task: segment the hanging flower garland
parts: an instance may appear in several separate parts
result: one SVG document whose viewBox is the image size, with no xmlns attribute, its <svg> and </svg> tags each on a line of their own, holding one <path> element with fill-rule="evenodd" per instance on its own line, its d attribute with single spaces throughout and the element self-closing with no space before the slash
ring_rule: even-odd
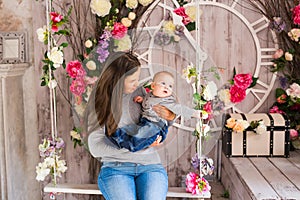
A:
<svg viewBox="0 0 300 200">
<path fill-rule="evenodd" d="M 39 181 L 44 181 L 49 175 L 54 186 L 57 182 L 57 178 L 62 176 L 62 175 L 67 169 L 65 160 L 61 160 L 61 154 L 63 149 L 65 145 L 64 141 L 59 137 L 57 132 L 56 107 L 56 100 L 55 91 L 57 84 L 56 79 L 55 81 L 54 71 L 62 66 L 65 66 L 65 63 L 63 49 L 69 45 L 63 42 L 59 42 L 60 36 L 64 36 L 69 34 L 68 30 L 59 29 L 68 20 L 67 16 L 63 17 L 63 16 L 57 13 L 52 11 L 52 1 L 46 1 L 47 25 L 43 26 L 44 27 L 38 29 L 37 33 L 39 41 L 47 45 L 47 49 L 44 55 L 44 59 L 42 60 L 44 64 L 43 69 L 43 74 L 41 78 L 41 86 L 49 86 L 50 100 L 49 98 L 50 104 L 51 131 L 50 136 L 46 136 L 42 141 L 42 142 L 39 146 L 39 150 L 42 161 L 36 167 L 36 172 L 37 174 L 36 179 Z"/>
</svg>

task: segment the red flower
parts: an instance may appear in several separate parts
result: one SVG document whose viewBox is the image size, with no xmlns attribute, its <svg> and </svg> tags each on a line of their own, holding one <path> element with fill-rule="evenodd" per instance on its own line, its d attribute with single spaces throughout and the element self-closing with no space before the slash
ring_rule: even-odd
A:
<svg viewBox="0 0 300 200">
<path fill-rule="evenodd" d="M 60 22 L 63 18 L 63 16 L 55 12 L 51 12 L 50 14 L 51 18 L 51 21 L 56 24 L 56 23 Z"/>
<path fill-rule="evenodd" d="M 246 89 L 250 86 L 253 81 L 252 79 L 252 75 L 250 74 L 236 74 L 234 77 L 234 85 L 235 85 L 240 88 L 245 90 Z"/>
<path fill-rule="evenodd" d="M 175 9 L 174 10 L 173 12 L 178 15 L 182 17 L 183 17 L 182 21 L 184 25 L 186 25 L 191 22 L 191 20 L 187 14 L 186 15 L 185 9 L 184 7 L 180 7 Z"/>
<path fill-rule="evenodd" d="M 292 11 L 293 11 L 293 23 L 297 25 L 300 25 L 300 4 L 298 5 L 295 7 L 294 7 Z"/>
<path fill-rule="evenodd" d="M 287 96 L 284 94 L 283 94 L 277 98 L 277 102 L 281 104 L 286 102 L 286 100 Z"/>
<path fill-rule="evenodd" d="M 73 61 L 72 61 L 67 64 L 66 70 L 69 75 L 71 78 L 82 77 L 86 75 L 86 73 L 82 66 L 81 62 L 80 62 L 77 60 Z"/>
<path fill-rule="evenodd" d="M 203 110 L 207 112 L 208 114 L 208 116 L 207 120 L 209 120 L 213 118 L 212 111 L 212 105 L 210 101 L 209 101 L 205 103 L 203 107 Z"/>
<path fill-rule="evenodd" d="M 231 102 L 236 103 L 238 103 L 242 101 L 246 96 L 246 90 L 239 87 L 235 85 L 233 85 L 230 89 L 230 96 L 231 96 L 230 98 Z"/>
<path fill-rule="evenodd" d="M 114 25 L 114 27 L 112 31 L 111 32 L 112 35 L 114 39 L 120 39 L 122 38 L 126 35 L 127 31 L 127 27 L 125 27 L 122 23 L 118 22 L 115 22 Z"/>
<path fill-rule="evenodd" d="M 63 18 L 63 16 L 55 12 L 51 12 L 50 15 L 52 23 L 52 27 L 51 28 L 53 32 L 57 32 L 58 31 L 58 27 L 57 23 L 61 22 L 61 21 Z"/>
</svg>

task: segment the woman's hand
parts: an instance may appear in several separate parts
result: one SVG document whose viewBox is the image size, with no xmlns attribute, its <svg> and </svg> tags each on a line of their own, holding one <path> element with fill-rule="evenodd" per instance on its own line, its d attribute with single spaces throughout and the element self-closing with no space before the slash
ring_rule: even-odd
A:
<svg viewBox="0 0 300 200">
<path fill-rule="evenodd" d="M 176 115 L 177 114 L 175 114 L 164 106 L 162 106 L 158 104 L 153 106 L 153 110 L 157 113 L 158 116 L 168 121 L 171 121 L 175 119 Z"/>
</svg>

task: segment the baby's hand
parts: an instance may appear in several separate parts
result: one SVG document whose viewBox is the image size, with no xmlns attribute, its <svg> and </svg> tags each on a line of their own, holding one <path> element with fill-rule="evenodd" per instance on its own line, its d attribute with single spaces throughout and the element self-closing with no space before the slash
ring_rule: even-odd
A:
<svg viewBox="0 0 300 200">
<path fill-rule="evenodd" d="M 134 102 L 141 103 L 142 103 L 143 99 L 144 98 L 140 96 L 136 96 L 135 98 L 134 96 Z"/>
</svg>

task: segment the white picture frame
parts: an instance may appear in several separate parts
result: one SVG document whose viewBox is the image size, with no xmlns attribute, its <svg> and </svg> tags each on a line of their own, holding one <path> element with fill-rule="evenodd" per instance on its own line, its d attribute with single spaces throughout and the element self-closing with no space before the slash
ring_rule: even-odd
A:
<svg viewBox="0 0 300 200">
<path fill-rule="evenodd" d="M 26 54 L 25 50 L 26 46 L 25 44 L 26 38 L 26 34 L 23 32 L 0 32 L 0 64 L 7 64 L 22 63 L 26 62 Z"/>
</svg>

